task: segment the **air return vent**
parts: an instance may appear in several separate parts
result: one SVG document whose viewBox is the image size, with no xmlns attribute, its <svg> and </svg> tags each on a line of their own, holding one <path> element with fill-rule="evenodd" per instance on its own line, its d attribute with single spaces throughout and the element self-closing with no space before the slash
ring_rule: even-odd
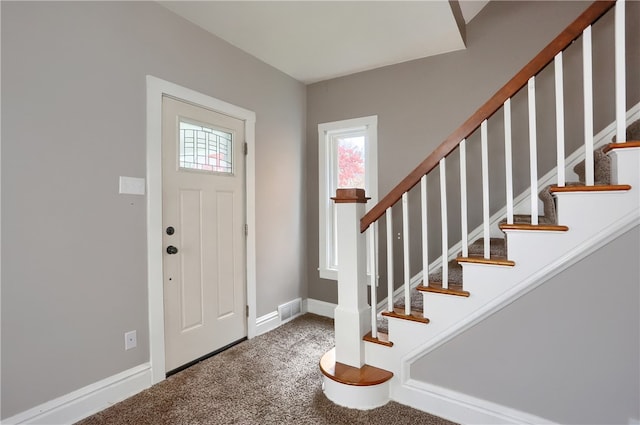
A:
<svg viewBox="0 0 640 425">
<path fill-rule="evenodd" d="M 278 312 L 281 323 L 287 322 L 294 318 L 298 316 L 302 313 L 302 302 L 301 298 L 299 298 L 278 306 Z"/>
</svg>

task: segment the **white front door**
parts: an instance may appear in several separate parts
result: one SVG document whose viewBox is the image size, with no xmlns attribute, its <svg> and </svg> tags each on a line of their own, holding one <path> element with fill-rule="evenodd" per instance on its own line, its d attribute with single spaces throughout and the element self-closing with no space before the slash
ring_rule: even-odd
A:
<svg viewBox="0 0 640 425">
<path fill-rule="evenodd" d="M 163 122 L 162 126 L 163 242 L 163 271 L 165 326 L 165 371 L 171 371 L 241 339 L 247 336 L 246 306 L 245 213 L 245 186 L 244 121 L 165 96 L 162 103 Z"/>
</svg>

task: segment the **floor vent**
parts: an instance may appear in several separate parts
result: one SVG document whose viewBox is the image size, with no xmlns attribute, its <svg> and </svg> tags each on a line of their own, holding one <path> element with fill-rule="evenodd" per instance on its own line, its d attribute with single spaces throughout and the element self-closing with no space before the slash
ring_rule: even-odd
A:
<svg viewBox="0 0 640 425">
<path fill-rule="evenodd" d="M 302 302 L 301 297 L 297 299 L 293 300 L 279 306 L 278 307 L 278 312 L 281 323 L 287 322 L 298 316 L 302 313 Z"/>
</svg>

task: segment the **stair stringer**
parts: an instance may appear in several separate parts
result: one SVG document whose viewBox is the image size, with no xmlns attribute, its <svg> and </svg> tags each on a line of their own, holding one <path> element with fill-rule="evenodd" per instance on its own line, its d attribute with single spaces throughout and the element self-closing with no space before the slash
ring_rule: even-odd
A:
<svg viewBox="0 0 640 425">
<path fill-rule="evenodd" d="M 470 396 L 433 385 L 427 382 L 411 379 L 411 365 L 420 358 L 439 347 L 534 289 L 640 224 L 640 209 L 636 209 L 609 226 L 562 257 L 533 274 L 519 284 L 501 294 L 456 324 L 405 355 L 399 362 L 399 373 L 395 376 L 390 389 L 390 399 L 409 406 L 461 423 L 506 423 L 519 424 L 528 423 L 532 424 L 553 423 L 549 420 Z"/>
<path fill-rule="evenodd" d="M 390 383 L 390 399 L 424 410 L 425 406 L 416 406 L 414 390 L 423 393 L 426 384 L 410 378 L 410 367 L 413 362 L 503 308 L 594 251 L 640 223 L 640 172 L 635 164 L 640 164 L 640 148 L 618 150 L 613 153 L 614 169 L 632 181 L 620 182 L 631 184 L 631 190 L 620 192 L 556 193 L 559 218 L 566 221 L 570 231 L 564 232 L 507 230 L 509 258 L 517 264 L 513 267 L 463 263 L 464 286 L 472 295 L 467 298 L 424 292 L 426 315 L 432 321 L 427 325 L 392 318 L 389 322 L 389 335 L 395 346 L 390 348 L 375 344 L 365 343 L 366 349 L 365 353 L 366 363 L 394 372 L 394 377 Z M 447 415 L 429 407 L 430 412 L 447 417 Z M 608 208 L 596 208 L 604 204 Z"/>
</svg>

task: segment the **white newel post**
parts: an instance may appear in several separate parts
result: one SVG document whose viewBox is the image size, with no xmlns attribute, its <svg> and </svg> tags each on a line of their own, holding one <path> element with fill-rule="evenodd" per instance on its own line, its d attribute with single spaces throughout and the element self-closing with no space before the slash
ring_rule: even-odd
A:
<svg viewBox="0 0 640 425">
<path fill-rule="evenodd" d="M 359 368 L 364 365 L 364 347 L 363 336 L 371 330 L 370 317 L 370 308 L 367 302 L 366 247 L 366 239 L 365 234 L 360 232 L 360 219 L 365 213 L 365 204 L 367 200 L 364 189 L 337 189 L 336 197 L 332 198 L 336 204 L 338 267 L 338 306 L 335 310 L 335 350 L 336 362 Z"/>
</svg>

